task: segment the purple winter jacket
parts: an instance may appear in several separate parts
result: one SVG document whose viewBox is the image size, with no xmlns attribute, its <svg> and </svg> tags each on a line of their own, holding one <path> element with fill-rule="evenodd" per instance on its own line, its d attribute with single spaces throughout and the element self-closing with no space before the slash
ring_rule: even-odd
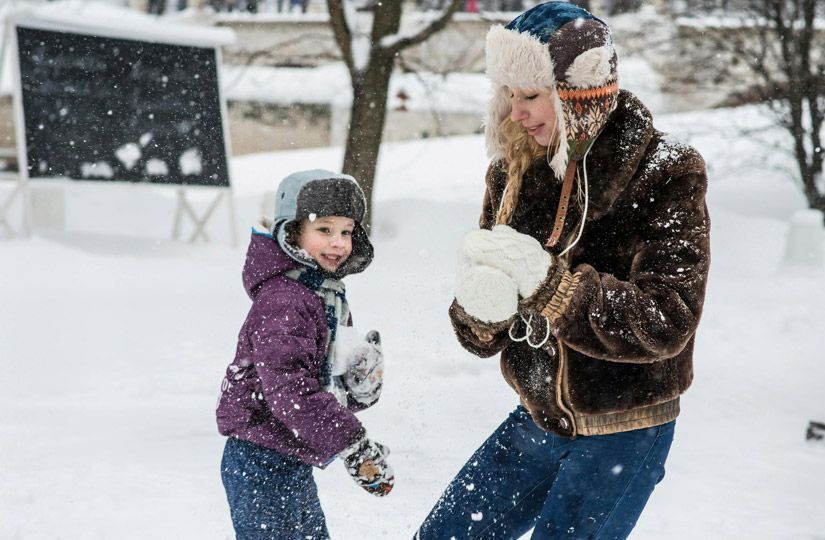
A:
<svg viewBox="0 0 825 540">
<path fill-rule="evenodd" d="M 325 361 L 327 330 L 322 300 L 310 289 L 283 274 L 288 270 L 299 267 L 299 263 L 289 257 L 271 237 L 253 233 L 243 272 L 244 285 L 253 303 L 239 334 L 235 357 L 226 372 L 216 413 L 220 433 L 257 444 L 297 458 L 310 465 L 323 466 L 364 432 L 353 412 L 340 404 L 332 394 L 322 389 L 319 377 Z"/>
</svg>

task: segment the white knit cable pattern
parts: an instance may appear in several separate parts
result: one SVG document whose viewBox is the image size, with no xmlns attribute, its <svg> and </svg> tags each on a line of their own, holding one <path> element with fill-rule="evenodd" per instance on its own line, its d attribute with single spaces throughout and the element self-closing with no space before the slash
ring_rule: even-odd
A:
<svg viewBox="0 0 825 540">
<path fill-rule="evenodd" d="M 466 235 L 461 246 L 461 252 L 467 264 L 474 264 L 495 268 L 508 275 L 517 285 L 519 294 L 524 298 L 531 296 L 545 278 L 552 262 L 552 256 L 544 250 L 539 241 L 528 235 L 520 233 L 505 225 L 497 225 L 491 230 L 477 230 Z"/>
<path fill-rule="evenodd" d="M 457 279 L 455 293 L 456 300 L 467 314 L 483 322 L 490 323 L 496 323 L 509 320 L 516 313 L 518 306 L 518 288 L 515 282 L 500 270 L 486 266 L 473 265 L 460 268 Z"/>
</svg>

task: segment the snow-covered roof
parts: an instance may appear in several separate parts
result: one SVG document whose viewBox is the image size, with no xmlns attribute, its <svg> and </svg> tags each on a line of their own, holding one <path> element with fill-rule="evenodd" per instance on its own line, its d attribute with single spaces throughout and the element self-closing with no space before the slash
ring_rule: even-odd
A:
<svg viewBox="0 0 825 540">
<path fill-rule="evenodd" d="M 12 22 L 30 27 L 59 31 L 84 33 L 99 36 L 202 47 L 215 47 L 235 43 L 235 33 L 230 29 L 183 23 L 181 18 L 175 19 L 144 14 L 138 11 L 105 3 L 79 0 L 63 0 L 33 5 L 22 5 L 6 10 L 5 18 Z"/>
<path fill-rule="evenodd" d="M 212 17 L 213 21 L 224 22 L 265 23 L 278 22 L 302 22 L 325 23 L 329 21 L 329 15 L 326 10 L 303 13 L 296 11 L 251 13 L 243 10 L 215 13 Z M 517 16 L 521 12 L 494 12 L 469 13 L 460 11 L 453 14 L 452 19 L 458 21 L 486 21 L 492 24 L 500 24 L 508 22 Z M 405 12 L 403 22 L 415 24 L 435 20 L 440 14 L 440 10 L 430 10 L 426 11 L 415 11 Z"/>
<path fill-rule="evenodd" d="M 184 45 L 198 47 L 218 47 L 236 42 L 235 32 L 228 28 L 217 28 L 198 24 L 194 21 L 187 23 L 185 17 L 158 17 L 123 7 L 101 2 L 77 0 L 60 0 L 39 4 L 20 4 L 13 6 L 9 3 L 0 6 L 0 42 L 5 39 L 5 21 L 30 27 L 56 31 L 75 32 L 107 37 Z M 10 95 L 13 90 L 11 78 L 11 50 L 7 45 L 4 57 L 0 61 L 2 68 L 0 72 L 0 95 Z"/>
<path fill-rule="evenodd" d="M 676 18 L 676 25 L 684 27 L 689 27 L 699 29 L 735 29 L 754 28 L 768 26 L 772 26 L 773 22 L 763 18 L 757 18 L 746 13 L 738 14 L 733 13 L 725 15 L 712 15 L 694 16 L 688 17 L 684 16 Z M 814 28 L 818 30 L 825 30 L 825 19 L 821 18 L 816 18 L 813 22 Z"/>
</svg>

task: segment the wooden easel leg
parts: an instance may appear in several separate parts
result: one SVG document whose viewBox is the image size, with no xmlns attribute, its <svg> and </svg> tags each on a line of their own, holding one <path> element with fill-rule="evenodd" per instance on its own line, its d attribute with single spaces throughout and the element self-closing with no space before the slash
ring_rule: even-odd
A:
<svg viewBox="0 0 825 540">
<path fill-rule="evenodd" d="M 4 236 L 9 239 L 14 237 L 14 231 L 10 224 L 5 215 L 0 215 L 0 227 L 4 232 Z"/>
<path fill-rule="evenodd" d="M 173 225 L 172 236 L 172 240 L 179 240 L 180 236 L 180 230 L 182 219 L 183 208 L 186 204 L 185 191 L 180 188 L 177 192 L 177 199 L 176 212 Z"/>
<path fill-rule="evenodd" d="M 209 242 L 210 239 L 205 227 L 207 223 L 212 216 L 222 200 L 228 196 L 228 210 L 230 222 L 230 243 L 234 247 L 237 241 L 234 226 L 234 208 L 232 202 L 231 194 L 227 192 L 220 192 L 210 204 L 204 213 L 200 217 L 194 210 L 187 199 L 185 190 L 179 189 L 177 192 L 177 206 L 172 235 L 173 240 L 179 240 L 181 232 L 182 223 L 185 214 L 192 223 L 195 228 L 188 240 L 189 243 L 194 243 L 198 238 L 202 238 L 205 242 Z"/>
<path fill-rule="evenodd" d="M 9 221 L 7 216 L 15 199 L 21 190 L 21 186 L 17 184 L 5 198 L 0 206 L 0 227 L 4 232 L 7 238 L 12 238 L 16 235 L 14 229 Z M 24 211 L 24 230 L 26 229 L 25 216 L 25 208 Z"/>
<path fill-rule="evenodd" d="M 229 191 L 224 194 L 227 200 L 227 204 L 230 230 L 230 244 L 232 248 L 237 247 L 238 243 L 238 235 L 235 211 L 235 204 L 233 192 Z"/>
<path fill-rule="evenodd" d="M 195 229 L 190 237 L 189 242 L 194 243 L 200 235 L 206 243 L 210 240 L 204 228 L 206 223 L 214 212 L 223 197 L 223 192 L 215 198 L 202 216 L 198 218 L 194 211 L 188 206 L 188 212 L 195 226 Z"/>
</svg>

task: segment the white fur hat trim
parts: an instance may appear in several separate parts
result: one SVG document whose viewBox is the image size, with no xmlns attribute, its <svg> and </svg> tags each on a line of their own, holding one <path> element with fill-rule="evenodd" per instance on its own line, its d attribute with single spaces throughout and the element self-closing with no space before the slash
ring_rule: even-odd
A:
<svg viewBox="0 0 825 540">
<path fill-rule="evenodd" d="M 611 60 L 614 54 L 614 50 L 612 46 L 606 45 L 599 47 L 590 49 L 576 57 L 572 64 L 567 70 L 565 74 L 566 78 L 566 82 L 574 86 L 586 88 L 599 87 L 608 83 L 612 75 Z"/>
<path fill-rule="evenodd" d="M 491 80 L 501 86 L 506 86 L 515 88 L 526 87 L 552 87 L 556 84 L 553 72 L 554 65 L 547 46 L 528 33 L 522 33 L 506 29 L 500 25 L 496 25 L 489 30 L 486 40 L 486 73 Z"/>
<path fill-rule="evenodd" d="M 567 164 L 567 138 L 561 104 L 556 93 L 556 82 L 554 74 L 554 64 L 547 45 L 528 33 L 509 30 L 499 24 L 489 29 L 486 40 L 486 72 L 492 83 L 492 97 L 489 103 L 485 123 L 485 131 L 488 156 L 492 159 L 500 159 L 505 155 L 506 142 L 499 130 L 499 124 L 510 114 L 511 106 L 508 88 L 550 88 L 557 119 L 559 147 L 551 161 L 551 165 L 557 177 L 562 178 Z"/>
</svg>

